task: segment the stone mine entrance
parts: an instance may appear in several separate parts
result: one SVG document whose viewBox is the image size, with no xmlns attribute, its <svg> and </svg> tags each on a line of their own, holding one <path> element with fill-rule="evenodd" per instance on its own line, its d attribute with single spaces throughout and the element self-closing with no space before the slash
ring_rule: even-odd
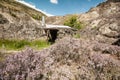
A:
<svg viewBox="0 0 120 80">
<path fill-rule="evenodd" d="M 55 29 L 51 29 L 46 31 L 49 43 L 50 42 L 55 42 L 55 41 L 57 38 L 57 32 L 60 30 Z"/>
<path fill-rule="evenodd" d="M 47 24 L 43 27 L 42 27 L 45 31 L 45 32 L 47 35 L 47 40 L 50 42 L 55 42 L 55 40 L 56 40 L 58 35 L 58 31 L 62 29 L 70 29 L 72 28 L 68 26 L 58 25 L 47 25 Z"/>
<path fill-rule="evenodd" d="M 55 40 L 56 40 L 58 35 L 58 31 L 62 29 L 71 29 L 71 27 L 62 25 L 49 25 L 44 23 L 46 22 L 43 22 L 43 23 L 42 27 L 43 25 L 42 30 L 43 28 L 47 36 L 47 40 L 50 42 L 55 42 Z M 44 21 L 44 20 L 43 19 L 43 21 Z"/>
<path fill-rule="evenodd" d="M 57 38 L 57 34 L 60 29 L 71 29 L 71 27 L 62 25 L 53 25 L 45 24 L 45 19 L 43 15 L 42 18 L 42 29 L 44 29 L 46 34 L 47 34 L 47 40 L 50 42 L 55 42 L 55 41 Z"/>
</svg>

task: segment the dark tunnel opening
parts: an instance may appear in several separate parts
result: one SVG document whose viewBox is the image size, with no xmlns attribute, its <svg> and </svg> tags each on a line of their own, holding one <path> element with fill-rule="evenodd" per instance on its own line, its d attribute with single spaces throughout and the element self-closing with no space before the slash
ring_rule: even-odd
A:
<svg viewBox="0 0 120 80">
<path fill-rule="evenodd" d="M 57 34 L 58 30 L 56 29 L 52 29 L 54 30 L 49 30 L 48 39 L 49 42 L 55 42 L 55 41 L 57 38 Z"/>
<path fill-rule="evenodd" d="M 49 40 L 49 42 L 55 42 L 55 41 L 57 38 L 57 34 L 58 30 L 50 30 L 50 36 L 51 36 Z"/>
<path fill-rule="evenodd" d="M 119 38 L 116 42 L 112 43 L 112 45 L 115 45 L 120 46 L 120 40 Z"/>
</svg>

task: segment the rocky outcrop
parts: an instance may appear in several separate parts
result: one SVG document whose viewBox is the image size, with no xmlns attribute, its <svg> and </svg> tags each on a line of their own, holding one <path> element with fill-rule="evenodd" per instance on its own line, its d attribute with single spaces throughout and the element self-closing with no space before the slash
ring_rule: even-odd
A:
<svg viewBox="0 0 120 80">
<path fill-rule="evenodd" d="M 29 80 L 84 80 L 82 79 L 89 80 L 119 80 L 120 78 L 120 47 L 107 44 L 104 44 L 93 41 L 91 41 L 84 39 L 78 39 L 68 38 L 68 37 L 63 39 L 49 48 L 39 52 L 29 49 L 16 54 L 14 54 L 8 57 L 5 62 L 2 63 L 2 65 L 0 65 L 0 78 L 4 80 L 20 80 L 20 79 L 24 80 L 28 79 Z"/>
</svg>

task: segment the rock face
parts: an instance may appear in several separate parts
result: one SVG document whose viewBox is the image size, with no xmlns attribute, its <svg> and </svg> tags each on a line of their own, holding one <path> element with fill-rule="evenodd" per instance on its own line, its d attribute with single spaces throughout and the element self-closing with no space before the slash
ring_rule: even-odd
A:
<svg viewBox="0 0 120 80">
<path fill-rule="evenodd" d="M 8 57 L 5 62 L 2 63 L 2 66 L 0 63 L 0 79 L 5 80 L 120 80 L 120 47 L 107 44 L 98 43 L 98 42 L 81 39 L 79 40 L 80 39 L 67 38 L 69 37 L 62 39 L 61 41 L 55 44 L 49 48 L 39 52 L 35 52 L 35 51 L 29 49 L 25 51 L 19 52 L 21 53 L 14 54 Z"/>
<path fill-rule="evenodd" d="M 112 44 L 118 40 L 119 40 L 120 36 L 120 1 L 118 0 L 107 0 L 109 1 L 100 4 L 95 8 L 93 8 L 88 12 L 84 14 L 80 15 L 79 20 L 84 20 L 84 22 L 87 22 L 87 27 L 82 30 L 81 29 L 80 35 L 81 33 L 82 37 L 84 37 L 88 38 L 92 40 L 96 40 L 100 42 Z"/>
<path fill-rule="evenodd" d="M 29 40 L 41 38 L 44 33 L 43 29 L 42 31 L 41 29 L 41 25 L 40 20 L 41 20 L 41 16 L 45 14 L 42 14 L 42 13 L 35 11 L 35 10 L 28 7 L 24 5 L 13 0 L 0 0 L 0 39 L 27 39 Z"/>
</svg>

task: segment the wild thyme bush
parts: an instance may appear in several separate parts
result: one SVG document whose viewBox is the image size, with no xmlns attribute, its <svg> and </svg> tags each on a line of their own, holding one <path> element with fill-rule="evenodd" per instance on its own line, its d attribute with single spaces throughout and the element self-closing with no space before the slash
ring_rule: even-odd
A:
<svg viewBox="0 0 120 80">
<path fill-rule="evenodd" d="M 42 68 L 43 59 L 39 53 L 39 55 L 35 54 L 34 55 L 34 51 L 29 49 L 26 51 L 21 53 L 15 54 L 17 55 L 12 55 L 7 58 L 8 62 L 9 63 L 5 65 L 1 63 L 0 62 L 0 80 L 2 79 L 3 80 L 22 80 L 20 79 L 25 80 L 41 80 L 43 71 Z M 5 67 L 6 68 L 2 69 L 1 68 Z M 10 63 L 13 62 L 13 64 Z"/>
</svg>

